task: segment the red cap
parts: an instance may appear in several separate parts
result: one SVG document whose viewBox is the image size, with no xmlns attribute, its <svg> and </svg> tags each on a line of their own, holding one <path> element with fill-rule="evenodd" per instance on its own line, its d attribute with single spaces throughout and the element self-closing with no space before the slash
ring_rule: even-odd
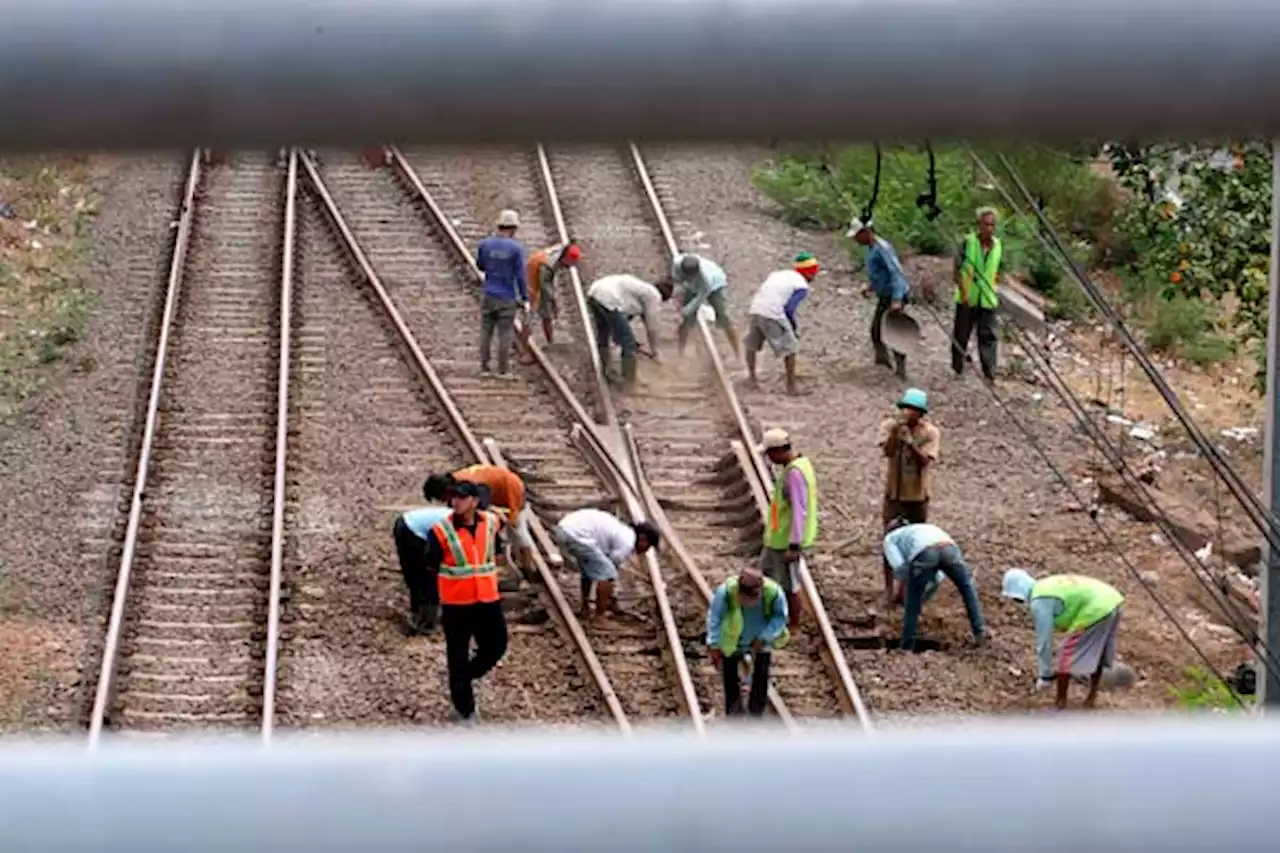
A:
<svg viewBox="0 0 1280 853">
<path fill-rule="evenodd" d="M 562 256 L 562 262 L 569 263 L 575 262 L 579 260 L 582 254 L 581 248 L 576 243 L 572 243 L 564 249 Z"/>
</svg>

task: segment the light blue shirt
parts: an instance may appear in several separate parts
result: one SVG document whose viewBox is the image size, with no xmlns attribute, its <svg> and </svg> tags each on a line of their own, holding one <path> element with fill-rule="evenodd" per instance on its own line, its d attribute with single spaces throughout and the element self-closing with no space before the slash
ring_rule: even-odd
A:
<svg viewBox="0 0 1280 853">
<path fill-rule="evenodd" d="M 904 301 L 909 292 L 909 286 L 895 250 L 887 240 L 877 236 L 868 250 L 866 258 L 866 268 L 871 289 L 879 296 L 897 302 Z"/>
<path fill-rule="evenodd" d="M 422 507 L 407 511 L 402 516 L 409 530 L 424 541 L 430 536 L 430 532 L 433 527 L 451 515 L 452 509 L 446 505 Z"/>
<path fill-rule="evenodd" d="M 1035 632 L 1038 672 L 1038 677 L 1042 680 L 1053 678 L 1052 659 L 1052 648 L 1055 629 L 1055 620 L 1065 608 L 1064 602 L 1059 598 L 1046 596 L 1039 598 L 1034 598 L 1029 601 L 1029 607 L 1032 615 Z"/>
<path fill-rule="evenodd" d="M 681 316 L 687 320 L 695 315 L 710 294 L 727 287 L 727 277 L 722 268 L 708 259 L 698 256 L 700 266 L 698 274 L 691 280 L 683 282 L 683 287 L 686 297 Z M 676 281 L 681 281 L 680 263 L 685 255 L 675 257 L 672 268 L 672 276 Z"/>
<path fill-rule="evenodd" d="M 764 608 L 764 598 L 762 594 L 759 602 L 752 606 L 742 606 L 744 626 L 738 645 L 738 650 L 743 651 L 749 648 L 756 639 L 761 639 L 768 648 L 780 635 L 787 625 L 788 615 L 785 595 L 779 595 L 774 604 L 772 618 L 766 620 Z M 712 648 L 719 647 L 721 627 L 727 608 L 727 594 L 725 585 L 721 584 L 716 591 L 707 615 L 707 645 Z"/>
<path fill-rule="evenodd" d="M 932 524 L 909 524 L 893 531 L 886 535 L 883 542 L 884 555 L 897 579 L 905 582 L 908 577 L 909 564 L 926 549 L 944 543 L 954 543 L 949 534 L 944 530 Z"/>
</svg>

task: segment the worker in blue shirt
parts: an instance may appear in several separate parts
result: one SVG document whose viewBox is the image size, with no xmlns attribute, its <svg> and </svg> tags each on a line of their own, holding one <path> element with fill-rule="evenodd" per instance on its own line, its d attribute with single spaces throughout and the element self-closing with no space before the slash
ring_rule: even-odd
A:
<svg viewBox="0 0 1280 853">
<path fill-rule="evenodd" d="M 491 344 L 495 329 L 498 334 L 498 378 L 515 379 L 510 370 L 510 357 L 515 337 L 515 322 L 522 309 L 527 316 L 529 308 L 529 293 L 526 268 L 526 249 L 514 236 L 519 224 L 518 213 L 513 210 L 502 210 L 496 224 L 496 233 L 482 240 L 477 248 L 476 265 L 484 275 L 482 295 L 482 322 L 480 348 L 481 376 L 491 376 Z"/>
<path fill-rule="evenodd" d="M 787 595 L 780 585 L 765 576 L 759 568 L 749 566 L 717 587 L 707 614 L 707 643 L 712 663 L 721 668 L 725 694 L 726 716 L 742 715 L 740 668 L 747 654 L 751 655 L 752 667 L 748 712 L 755 717 L 762 716 L 767 702 L 771 651 L 785 647 L 789 640 Z"/>
<path fill-rule="evenodd" d="M 714 310 L 716 324 L 725 334 L 736 357 L 741 360 L 740 343 L 732 322 L 729 310 L 727 284 L 727 276 L 721 267 L 710 260 L 691 253 L 683 253 L 676 256 L 672 264 L 671 279 L 681 286 L 682 294 L 681 322 L 678 328 L 678 353 L 683 355 L 689 333 L 697 324 L 699 311 L 705 303 Z"/>
<path fill-rule="evenodd" d="M 947 532 L 932 524 L 912 524 L 900 516 L 889 523 L 883 543 L 883 549 L 888 568 L 885 574 L 886 592 L 896 601 L 891 578 L 901 584 L 905 604 L 900 648 L 905 651 L 913 651 L 918 620 L 924 603 L 935 595 L 944 576 L 951 579 L 960 593 L 966 607 L 975 646 L 984 645 L 989 637 L 985 627 L 972 572 L 966 564 L 959 548 Z"/>
<path fill-rule="evenodd" d="M 893 246 L 885 239 L 876 235 L 872 223 L 856 218 L 852 222 L 846 236 L 853 238 L 857 243 L 868 248 L 865 266 L 870 283 L 861 291 L 864 297 L 875 296 L 877 300 L 871 326 L 871 339 L 875 354 L 875 364 L 891 367 L 889 349 L 882 343 L 881 324 L 885 314 L 901 312 L 908 298 L 910 287 Z M 894 351 L 892 365 L 897 376 L 902 379 L 906 378 L 906 355 Z"/>
<path fill-rule="evenodd" d="M 432 499 L 436 477 L 429 477 L 423 486 L 423 492 L 428 501 L 427 505 L 407 511 L 397 518 L 393 528 L 393 535 L 400 567 L 410 596 L 410 609 L 406 621 L 406 631 L 411 636 L 426 635 L 434 630 L 439 608 L 439 598 L 436 580 L 427 567 L 426 550 L 432 528 L 453 513 L 451 505 L 452 489 L 446 489 L 439 502 Z"/>
</svg>

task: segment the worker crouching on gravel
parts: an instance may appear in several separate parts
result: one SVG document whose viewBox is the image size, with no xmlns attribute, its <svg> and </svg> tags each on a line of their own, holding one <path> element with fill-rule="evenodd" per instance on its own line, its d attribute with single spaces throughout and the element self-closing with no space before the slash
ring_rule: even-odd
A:
<svg viewBox="0 0 1280 853">
<path fill-rule="evenodd" d="M 405 512 L 397 518 L 393 528 L 393 535 L 400 567 L 410 596 L 410 607 L 405 626 L 407 633 L 411 636 L 427 635 L 434 630 L 439 608 L 437 580 L 427 567 L 426 554 L 427 546 L 432 536 L 432 529 L 452 513 L 451 501 L 452 487 L 438 491 L 429 477 L 423 487 L 424 497 L 432 504 Z"/>
<path fill-rule="evenodd" d="M 554 343 L 554 326 L 559 313 L 558 308 L 557 277 L 562 271 L 576 266 L 582 255 L 581 247 L 571 239 L 567 244 L 558 244 L 535 252 L 529 257 L 526 273 L 533 311 L 540 320 L 545 340 L 549 345 Z M 523 340 L 526 344 L 523 360 L 527 365 L 534 362 L 532 351 L 527 345 L 532 334 L 531 317 L 527 317 L 524 325 Z"/>
<path fill-rule="evenodd" d="M 610 340 L 616 341 L 621 349 L 622 382 L 627 387 L 633 386 L 636 380 L 638 347 L 631 325 L 631 319 L 637 316 L 642 318 L 646 333 L 650 354 L 655 360 L 659 358 L 658 318 L 661 304 L 670 298 L 673 288 L 670 282 L 661 282 L 655 285 L 631 275 L 620 274 L 607 276 L 594 281 L 587 290 L 587 301 L 592 320 L 600 361 L 607 378 L 614 380 L 609 371 Z"/>
<path fill-rule="evenodd" d="M 747 711 L 754 717 L 762 717 L 767 701 L 771 652 L 784 647 L 789 640 L 787 600 L 782 588 L 755 568 L 749 568 L 728 579 L 717 588 L 707 614 L 707 642 L 712 662 L 722 669 L 726 716 L 742 715 L 740 669 L 747 652 L 751 654 L 752 675 Z"/>
<path fill-rule="evenodd" d="M 450 697 L 460 720 L 473 724 L 477 719 L 473 682 L 488 673 L 503 657 L 507 648 L 508 636 L 498 583 L 497 557 L 502 546 L 502 521 L 496 513 L 479 509 L 481 490 L 477 484 L 463 481 L 456 484 L 452 492 L 453 512 L 433 528 L 426 548 L 426 567 L 437 575 L 442 627 L 445 635 Z M 473 638 L 476 646 L 475 655 L 470 654 Z"/>
<path fill-rule="evenodd" d="M 900 313 L 908 298 L 910 288 L 901 264 L 892 245 L 885 239 L 876 235 L 872 223 L 854 218 L 846 235 L 868 249 L 865 266 L 869 281 L 862 291 L 864 297 L 875 296 L 877 301 L 872 320 L 870 334 L 877 365 L 890 366 L 890 352 L 882 340 L 881 323 L 886 313 Z M 898 378 L 906 379 L 906 354 L 894 351 L 892 365 Z"/>
<path fill-rule="evenodd" d="M 577 564 L 581 574 L 581 618 L 599 626 L 608 614 L 616 611 L 614 587 L 618 577 L 618 569 L 634 554 L 642 554 L 659 545 L 661 537 L 659 531 L 652 523 L 644 521 L 628 524 L 601 510 L 589 508 L 571 512 L 564 516 L 554 530 L 554 538 L 563 552 Z M 596 586 L 594 616 L 590 605 L 592 584 Z"/>
<path fill-rule="evenodd" d="M 898 600 L 905 600 L 900 648 L 904 651 L 913 651 L 918 620 L 924 603 L 936 595 L 943 577 L 949 578 L 956 586 L 965 604 L 975 646 L 984 646 L 988 637 L 971 571 L 964 561 L 961 551 L 947 532 L 931 524 L 912 524 L 900 517 L 891 522 L 883 543 L 886 568 L 884 576 L 887 600 L 891 605 Z M 894 579 L 901 585 L 901 599 L 894 592 Z"/>
<path fill-rule="evenodd" d="M 692 254 L 679 254 L 674 260 L 671 275 L 672 279 L 681 285 L 682 293 L 681 323 L 678 329 L 678 351 L 680 355 L 684 354 L 689 332 L 697 325 L 699 308 L 708 303 L 715 313 L 715 322 L 724 332 L 735 355 L 741 360 L 740 344 L 730 316 L 727 288 L 727 278 L 722 268 L 708 259 Z"/>
<path fill-rule="evenodd" d="M 1012 569 L 1005 573 L 1002 585 L 1003 597 L 1029 604 L 1036 634 L 1037 670 L 1036 691 L 1045 688 L 1056 674 L 1056 708 L 1065 709 L 1069 684 L 1072 677 L 1088 677 L 1090 686 L 1083 707 L 1094 708 L 1103 671 L 1114 663 L 1118 624 L 1123 611 L 1124 595 L 1104 582 L 1081 575 L 1055 575 L 1036 581 L 1026 570 Z M 1056 666 L 1051 666 L 1053 636 L 1055 631 L 1065 633 Z"/>
<path fill-rule="evenodd" d="M 783 429 L 766 430 L 759 448 L 774 465 L 781 466 L 773 487 L 760 558 L 760 570 L 779 585 L 786 594 L 791 628 L 798 627 L 801 612 L 799 564 L 805 550 L 814 544 L 818 530 L 818 490 L 812 462 L 792 448 L 790 435 Z"/>
<path fill-rule="evenodd" d="M 757 355 L 767 341 L 775 356 L 783 358 L 787 393 L 793 395 L 798 393 L 796 382 L 796 357 L 799 337 L 796 313 L 800 304 L 809 294 L 809 285 L 819 273 L 819 263 L 811 253 L 803 252 L 794 258 L 794 269 L 777 271 L 769 275 L 754 296 L 749 309 L 749 328 L 743 343 L 751 388 L 758 388 L 757 367 Z"/>
<path fill-rule="evenodd" d="M 459 482 L 470 482 L 481 486 L 480 510 L 499 510 L 510 529 L 509 543 L 514 561 L 524 579 L 533 580 L 536 571 L 533 561 L 534 544 L 530 528 L 532 513 L 526 501 L 526 488 L 523 480 L 517 474 L 501 466 L 486 464 L 477 464 L 446 474 L 436 474 L 429 477 L 424 485 L 424 494 L 428 500 L 444 500 L 449 491 Z M 517 588 L 518 581 L 512 581 Z M 510 588 L 504 582 L 504 589 Z"/>
<path fill-rule="evenodd" d="M 498 378 L 511 380 L 516 378 L 510 371 L 510 357 L 514 339 L 515 320 L 522 310 L 527 314 L 529 306 L 528 285 L 526 275 L 526 249 L 515 237 L 520 220 L 515 210 L 502 210 L 498 218 L 495 234 L 483 239 L 477 247 L 476 264 L 484 277 L 482 292 L 480 356 L 480 371 L 482 376 L 490 376 L 492 339 L 496 330 L 498 337 Z"/>
</svg>

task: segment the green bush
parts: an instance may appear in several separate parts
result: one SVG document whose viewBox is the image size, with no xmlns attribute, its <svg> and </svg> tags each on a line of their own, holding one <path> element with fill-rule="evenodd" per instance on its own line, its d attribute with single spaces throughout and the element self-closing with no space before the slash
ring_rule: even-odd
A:
<svg viewBox="0 0 1280 853">
<path fill-rule="evenodd" d="M 1184 709 L 1195 711 L 1210 711 L 1236 713 L 1247 711 L 1252 702 L 1251 697 L 1239 697 L 1238 701 L 1230 688 L 1210 671 L 1200 666 L 1190 666 L 1183 671 L 1183 680 L 1181 684 L 1168 686 L 1169 695 Z"/>
<path fill-rule="evenodd" d="M 1234 348 L 1229 340 L 1217 333 L 1212 306 L 1198 297 L 1178 294 L 1156 298 L 1152 301 L 1144 326 L 1146 341 L 1152 349 L 1180 357 L 1202 366 L 1222 362 L 1233 354 Z"/>
</svg>

